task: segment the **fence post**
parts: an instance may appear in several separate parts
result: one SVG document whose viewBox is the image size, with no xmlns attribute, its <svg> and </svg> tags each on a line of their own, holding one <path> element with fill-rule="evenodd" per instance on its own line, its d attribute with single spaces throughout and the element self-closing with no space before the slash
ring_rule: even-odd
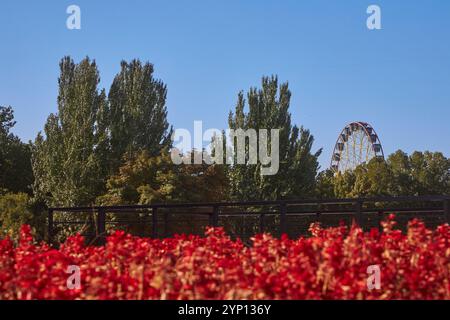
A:
<svg viewBox="0 0 450 320">
<path fill-rule="evenodd" d="M 280 233 L 281 235 L 286 233 L 287 229 L 286 222 L 286 217 L 287 209 L 286 204 L 284 201 L 280 203 Z"/>
<path fill-rule="evenodd" d="M 157 217 L 157 208 L 155 207 L 153 208 L 152 209 L 152 236 L 155 240 L 158 236 L 158 232 L 157 227 L 158 222 Z"/>
<path fill-rule="evenodd" d="M 358 199 L 354 204 L 355 208 L 355 215 L 356 215 L 355 219 L 357 223 L 361 228 L 363 227 L 362 211 L 362 201 Z"/>
<path fill-rule="evenodd" d="M 444 202 L 444 213 L 447 223 L 449 223 L 450 225 L 450 199 L 445 199 Z"/>
<path fill-rule="evenodd" d="M 265 226 L 264 225 L 264 215 L 262 212 L 259 216 L 259 231 L 260 233 L 264 233 Z"/>
<path fill-rule="evenodd" d="M 384 212 L 382 210 L 378 210 L 377 215 L 377 227 L 381 232 L 382 230 L 382 225 Z"/>
<path fill-rule="evenodd" d="M 49 244 L 52 244 L 53 240 L 53 231 L 54 233 L 53 226 L 53 209 L 49 208 L 48 211 L 48 228 L 47 233 L 48 231 L 47 240 Z"/>
<path fill-rule="evenodd" d="M 215 205 L 214 207 L 213 205 L 213 211 L 211 215 L 210 216 L 210 225 L 214 227 L 216 227 L 218 226 L 219 214 L 219 206 Z"/>
<path fill-rule="evenodd" d="M 321 204 L 319 202 L 317 205 L 316 216 L 319 221 L 319 219 L 322 213 L 322 209 L 323 209 Z"/>
<path fill-rule="evenodd" d="M 164 237 L 168 237 L 169 235 L 169 214 L 168 212 L 164 212 Z"/>
<path fill-rule="evenodd" d="M 103 244 L 105 239 L 104 240 L 106 229 L 106 216 L 105 211 L 103 208 L 99 208 L 97 214 L 97 237 L 99 237 L 99 243 Z"/>
</svg>

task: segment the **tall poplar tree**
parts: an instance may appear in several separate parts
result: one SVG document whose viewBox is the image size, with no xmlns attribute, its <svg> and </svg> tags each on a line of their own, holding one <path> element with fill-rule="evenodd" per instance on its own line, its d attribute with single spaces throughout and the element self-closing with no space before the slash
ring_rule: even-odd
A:
<svg viewBox="0 0 450 320">
<path fill-rule="evenodd" d="M 104 90 L 99 91 L 98 86 L 100 79 L 96 63 L 85 57 L 78 65 L 69 57 L 64 57 L 60 63 L 60 67 L 58 103 L 58 113 L 49 115 L 44 130 L 44 135 L 39 133 L 34 143 L 32 162 L 35 177 L 34 190 L 36 195 L 51 205 L 62 205 L 67 206 L 92 204 L 97 195 L 102 193 L 104 189 L 107 171 L 106 155 L 108 151 L 106 122 L 107 114 L 107 104 Z"/>
<path fill-rule="evenodd" d="M 142 64 L 139 60 L 132 60 L 131 62 L 121 61 L 121 70 L 114 79 L 108 95 L 110 108 L 109 121 L 111 153 L 113 170 L 117 169 L 125 157 L 144 150 L 153 156 L 157 155 L 162 149 L 170 144 L 170 131 L 167 119 L 166 100 L 167 90 L 166 85 L 161 81 L 153 78 L 153 65 L 149 63 Z"/>
<path fill-rule="evenodd" d="M 262 77 L 262 89 L 251 88 L 247 94 L 247 101 L 243 92 L 239 93 L 234 113 L 230 111 L 229 120 L 229 129 L 255 129 L 257 133 L 259 129 L 279 129 L 279 155 L 280 165 L 277 175 L 260 175 L 261 164 L 252 165 L 248 164 L 236 164 L 229 167 L 230 188 L 231 198 L 242 200 L 271 200 L 285 198 L 292 198 L 307 197 L 314 194 L 315 180 L 319 166 L 318 160 L 321 150 L 313 153 L 312 148 L 314 139 L 310 132 L 302 127 L 299 128 L 291 123 L 291 115 L 289 111 L 291 94 L 287 82 L 279 86 L 277 76 Z"/>
</svg>

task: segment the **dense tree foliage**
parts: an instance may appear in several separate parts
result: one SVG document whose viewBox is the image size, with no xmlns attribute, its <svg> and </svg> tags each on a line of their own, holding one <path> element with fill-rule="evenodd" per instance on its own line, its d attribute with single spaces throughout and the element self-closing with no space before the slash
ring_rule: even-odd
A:
<svg viewBox="0 0 450 320">
<path fill-rule="evenodd" d="M 145 204 L 167 202 L 187 202 L 218 201 L 223 200 L 224 194 L 226 194 L 226 186 L 227 182 L 223 166 L 202 164 L 180 165 L 173 164 L 167 149 L 163 149 L 158 156 L 151 156 L 148 151 L 143 151 L 133 156 L 128 157 L 120 168 L 118 174 L 112 176 L 108 179 L 107 186 L 107 193 L 99 198 L 98 202 L 102 204 L 114 205 L 121 204 Z"/>
<path fill-rule="evenodd" d="M 105 91 L 97 89 L 100 79 L 96 63 L 87 58 L 76 64 L 70 57 L 64 57 L 60 64 L 60 70 L 58 104 L 58 113 L 50 115 L 44 129 L 44 134 L 40 133 L 36 139 L 33 151 L 33 169 L 36 179 L 34 185 L 35 194 L 49 204 L 66 205 L 84 205 L 94 203 L 96 198 L 104 193 L 108 176 L 116 173 L 124 157 L 131 157 L 144 150 L 151 155 L 157 155 L 161 149 L 170 145 L 170 134 L 165 103 L 167 89 L 162 82 L 153 79 L 153 66 L 148 63 L 142 65 L 140 61 L 134 60 L 130 63 L 122 62 L 121 70 L 114 80 L 107 99 Z"/>
<path fill-rule="evenodd" d="M 33 176 L 31 166 L 31 150 L 30 145 L 24 143 L 16 136 L 9 131 L 15 126 L 13 109 L 10 106 L 6 107 L 0 106 L 0 192 L 2 189 L 12 192 L 23 192 L 30 193 L 33 180 Z"/>
<path fill-rule="evenodd" d="M 129 63 L 122 61 L 120 73 L 115 76 L 108 95 L 109 103 L 109 123 L 111 154 L 113 165 L 113 169 L 117 169 L 125 154 L 146 150 L 151 155 L 157 155 L 162 148 L 170 145 L 170 134 L 169 125 L 167 121 L 166 101 L 167 89 L 163 81 L 153 79 L 153 66 L 149 63 L 142 64 L 139 60 L 133 60 Z"/>
<path fill-rule="evenodd" d="M 312 153 L 312 146 L 314 139 L 310 132 L 302 127 L 299 128 L 291 123 L 291 115 L 289 111 L 291 94 L 287 82 L 279 86 L 277 76 L 262 78 L 262 89 L 251 88 L 247 95 L 247 101 L 244 97 L 244 93 L 240 91 L 234 113 L 230 111 L 229 120 L 229 128 L 234 129 L 255 129 L 258 133 L 258 129 L 280 129 L 279 138 L 279 157 L 280 162 L 278 174 L 272 175 L 260 175 L 261 164 L 251 165 L 236 164 L 229 168 L 230 188 L 231 198 L 243 200 L 256 199 L 273 199 L 301 197 L 306 197 L 314 194 L 315 180 L 319 166 L 317 161 L 322 150 Z M 248 111 L 244 110 L 248 103 Z M 248 149 L 246 159 L 248 157 Z"/>
<path fill-rule="evenodd" d="M 316 181 L 316 187 L 315 194 L 316 198 L 321 199 L 328 199 L 335 198 L 335 190 L 334 183 L 335 179 L 334 178 L 335 174 L 333 170 L 329 169 L 321 171 L 317 176 Z"/>
<path fill-rule="evenodd" d="M 22 224 L 29 224 L 33 225 L 33 215 L 29 207 L 29 202 L 30 200 L 28 195 L 24 193 L 19 193 L 15 194 L 11 193 L 7 193 L 0 196 L 0 237 L 7 235 L 11 237 L 15 237 Z"/>
<path fill-rule="evenodd" d="M 327 178 L 322 175 L 318 181 L 317 193 L 326 190 L 330 191 L 330 186 L 333 186 L 333 196 L 344 198 L 349 197 L 374 196 L 381 196 L 385 195 L 396 196 L 443 195 L 450 195 L 450 159 L 445 157 L 441 152 L 414 152 L 409 156 L 405 153 L 399 150 L 388 157 L 386 161 L 378 159 L 372 159 L 369 163 L 358 166 L 355 170 L 337 174 Z"/>
<path fill-rule="evenodd" d="M 36 139 L 33 154 L 33 169 L 35 176 L 34 190 L 36 195 L 45 200 L 48 204 L 69 206 L 91 204 L 103 189 L 108 167 L 106 162 L 107 146 L 107 130 L 106 125 L 107 105 L 105 92 L 98 89 L 100 78 L 96 63 L 85 57 L 78 65 L 70 57 L 64 57 L 60 64 L 60 69 L 58 103 L 58 113 L 49 115 L 44 130 L 45 135 L 39 134 Z"/>
</svg>

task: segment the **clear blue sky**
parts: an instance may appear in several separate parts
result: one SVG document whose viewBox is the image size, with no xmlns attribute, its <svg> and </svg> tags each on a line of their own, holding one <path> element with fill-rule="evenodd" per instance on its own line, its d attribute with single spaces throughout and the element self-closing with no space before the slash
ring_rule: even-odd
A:
<svg viewBox="0 0 450 320">
<path fill-rule="evenodd" d="M 400 148 L 408 152 L 415 150 L 441 151 L 450 157 L 450 0 L 413 1 L 347 0 L 269 1 L 257 0 L 125 1 L 40 1 L 0 0 L 0 105 L 13 105 L 18 125 L 14 131 L 24 140 L 34 139 L 49 114 L 56 111 L 58 62 L 66 54 L 78 61 L 87 55 L 97 61 L 102 79 L 101 86 L 108 89 L 122 59 L 140 58 L 155 65 L 155 74 L 168 85 L 168 101 L 169 121 L 177 128 L 192 128 L 194 120 L 203 120 L 205 127 L 226 128 L 228 111 L 233 108 L 239 91 L 260 84 L 260 76 L 278 74 L 280 81 L 288 81 L 292 92 L 291 109 L 294 122 L 311 130 L 315 137 L 315 148 L 323 147 L 322 166 L 327 166 L 337 134 L 348 121 L 359 120 L 370 122 L 378 132 L 387 154 Z M 382 30 L 371 31 L 366 28 L 366 10 L 369 4 L 378 4 L 382 11 Z M 82 13 L 81 30 L 67 30 L 66 25 L 66 8 L 71 4 L 79 5 Z"/>
</svg>

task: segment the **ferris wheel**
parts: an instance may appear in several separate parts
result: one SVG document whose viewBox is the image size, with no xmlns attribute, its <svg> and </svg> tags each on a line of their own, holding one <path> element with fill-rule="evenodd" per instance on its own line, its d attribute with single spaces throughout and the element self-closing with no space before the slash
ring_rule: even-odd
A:
<svg viewBox="0 0 450 320">
<path fill-rule="evenodd" d="M 331 161 L 331 169 L 336 172 L 342 172 L 355 169 L 359 165 L 367 162 L 373 158 L 379 158 L 384 159 L 384 152 L 379 138 L 373 127 L 369 124 L 365 122 L 352 122 L 346 126 L 339 135 L 334 148 Z"/>
</svg>

